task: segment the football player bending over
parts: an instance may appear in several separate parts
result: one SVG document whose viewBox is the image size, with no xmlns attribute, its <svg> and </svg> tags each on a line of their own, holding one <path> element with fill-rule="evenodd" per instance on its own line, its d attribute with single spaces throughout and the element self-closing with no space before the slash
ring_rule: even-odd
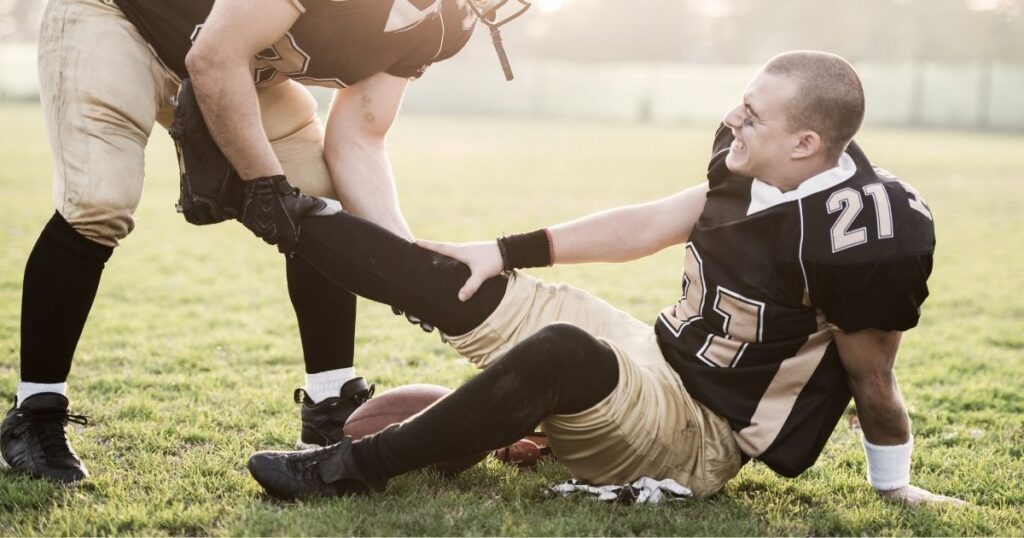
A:
<svg viewBox="0 0 1024 538">
<path fill-rule="evenodd" d="M 255 453 L 248 462 L 252 475 L 272 495 L 286 499 L 350 494 L 383 488 L 389 478 L 440 461 L 506 446 L 543 424 L 553 451 L 574 477 L 596 484 L 621 484 L 642 476 L 674 479 L 702 498 L 716 493 L 749 461 L 756 458 L 783 476 L 796 477 L 814 463 L 852 397 L 862 426 L 868 481 L 885 498 L 909 502 L 961 502 L 911 485 L 912 430 L 893 370 L 902 332 L 916 326 L 927 290 L 935 243 L 930 208 L 912 187 L 874 166 L 853 139 L 864 118 L 864 95 L 857 73 L 843 58 L 820 52 L 790 52 L 773 58 L 759 71 L 715 135 L 706 182 L 655 202 L 610 210 L 531 233 L 471 244 L 414 243 L 346 213 L 315 217 L 323 202 L 295 193 L 263 193 L 259 204 L 295 245 L 286 250 L 356 294 L 391 305 L 439 328 L 451 346 L 484 371 L 422 414 L 370 436 L 307 451 Z M 546 284 L 516 269 L 561 263 L 622 262 L 647 256 L 672 245 L 685 245 L 681 299 L 660 313 L 653 327 L 572 286 Z"/>
<path fill-rule="evenodd" d="M 88 418 L 70 413 L 66 386 L 75 350 L 92 306 L 106 261 L 135 226 L 133 215 L 142 194 L 145 145 L 156 121 L 167 126 L 172 114 L 172 100 L 183 78 L 190 76 L 214 137 L 250 190 L 288 188 L 285 173 L 307 194 L 341 199 L 348 210 L 408 239 L 413 237 L 399 209 L 385 141 L 410 80 L 419 77 L 432 64 L 454 56 L 463 48 L 479 19 L 490 28 L 498 45 L 496 11 L 504 3 L 493 0 L 439 0 L 411 3 L 405 0 L 215 0 L 51 0 L 46 8 L 39 40 L 40 87 L 54 159 L 55 209 L 26 263 L 21 320 L 21 379 L 14 404 L 0 426 L 0 464 L 38 478 L 71 483 L 88 477 L 88 471 L 68 441 L 64 425 Z M 356 298 L 321 275 L 300 256 L 287 259 L 288 290 L 299 322 L 307 384 L 295 392 L 301 419 L 300 447 L 325 446 L 340 440 L 345 419 L 373 390 L 353 371 Z M 317 104 L 304 84 L 336 89 L 325 127 L 316 116 Z M 273 221 L 248 223 L 273 227 Z M 231 217 L 252 215 L 239 211 Z"/>
</svg>

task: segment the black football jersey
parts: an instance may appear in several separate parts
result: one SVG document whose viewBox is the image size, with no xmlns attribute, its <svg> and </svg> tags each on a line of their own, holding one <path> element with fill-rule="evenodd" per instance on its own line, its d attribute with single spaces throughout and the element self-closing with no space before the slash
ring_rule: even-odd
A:
<svg viewBox="0 0 1024 538">
<path fill-rule="evenodd" d="M 927 296 L 935 241 L 932 216 L 926 203 L 913 188 L 873 165 L 854 142 L 844 156 L 850 175 L 809 180 L 787 199 L 765 207 L 755 205 L 753 193 L 766 184 L 731 173 L 724 162 L 733 138 L 730 130 L 723 126 L 717 133 L 708 175 L 710 189 L 704 210 L 685 248 L 681 300 L 661 313 L 655 329 L 664 355 L 693 397 L 730 422 L 742 451 L 785 476 L 796 476 L 814 463 L 852 397 L 833 337 L 832 326 L 850 332 L 868 328 L 903 331 L 917 325 L 920 306 Z"/>
<path fill-rule="evenodd" d="M 379 72 L 410 78 L 419 77 L 430 64 L 452 57 L 464 46 L 473 31 L 476 19 L 466 0 L 298 0 L 305 9 L 285 37 L 256 56 L 255 83 L 261 86 L 275 83 L 283 76 L 305 84 L 339 88 L 349 86 Z M 126 17 L 136 26 L 164 63 L 181 77 L 186 77 L 185 57 L 211 9 L 214 0 L 116 0 Z"/>
</svg>

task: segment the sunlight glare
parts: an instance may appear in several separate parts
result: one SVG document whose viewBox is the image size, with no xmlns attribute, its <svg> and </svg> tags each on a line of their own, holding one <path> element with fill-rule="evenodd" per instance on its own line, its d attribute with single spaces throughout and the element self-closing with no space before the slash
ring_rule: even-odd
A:
<svg viewBox="0 0 1024 538">
<path fill-rule="evenodd" d="M 555 12 L 563 8 L 570 0 L 534 0 L 534 4 L 542 11 L 546 13 L 550 13 Z"/>
</svg>

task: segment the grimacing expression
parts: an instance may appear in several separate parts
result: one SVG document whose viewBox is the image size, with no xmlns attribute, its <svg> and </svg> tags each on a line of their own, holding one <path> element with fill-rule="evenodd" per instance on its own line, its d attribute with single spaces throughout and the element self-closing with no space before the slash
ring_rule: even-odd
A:
<svg viewBox="0 0 1024 538">
<path fill-rule="evenodd" d="M 774 177 L 778 171 L 784 170 L 799 139 L 799 133 L 790 131 L 787 115 L 787 103 L 797 94 L 798 84 L 788 76 L 770 74 L 760 71 L 746 89 L 741 103 L 727 114 L 723 121 L 731 129 L 735 139 L 726 160 L 727 168 L 735 174 L 762 179 Z"/>
</svg>

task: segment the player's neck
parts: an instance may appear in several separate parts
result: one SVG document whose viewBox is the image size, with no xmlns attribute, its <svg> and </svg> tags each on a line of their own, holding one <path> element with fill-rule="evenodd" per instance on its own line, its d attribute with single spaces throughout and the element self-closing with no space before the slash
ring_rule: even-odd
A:
<svg viewBox="0 0 1024 538">
<path fill-rule="evenodd" d="M 759 177 L 759 180 L 776 188 L 783 192 L 791 191 L 799 187 L 799 185 L 812 178 L 837 166 L 837 163 L 829 163 L 823 160 L 816 160 L 807 162 L 793 161 L 792 165 L 769 178 Z"/>
</svg>

